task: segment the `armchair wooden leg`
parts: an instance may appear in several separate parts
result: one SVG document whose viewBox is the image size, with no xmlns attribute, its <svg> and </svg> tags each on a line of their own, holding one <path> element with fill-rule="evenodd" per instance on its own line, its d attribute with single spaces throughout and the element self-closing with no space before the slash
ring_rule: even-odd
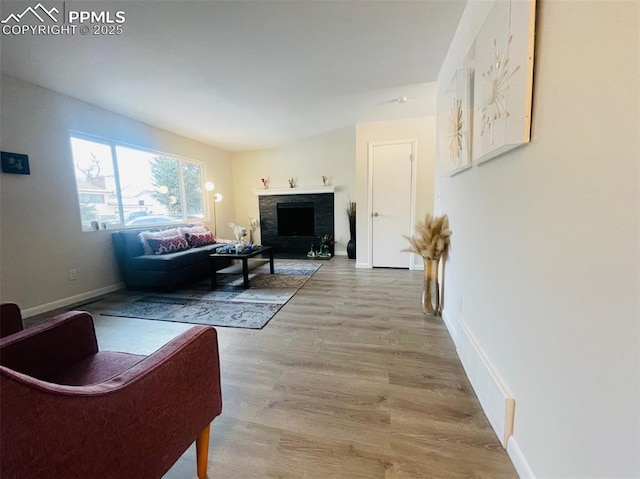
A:
<svg viewBox="0 0 640 479">
<path fill-rule="evenodd" d="M 197 469 L 197 475 L 199 479 L 205 479 L 207 476 L 208 454 L 210 428 L 209 424 L 199 435 L 196 440 L 196 447 Z"/>
</svg>

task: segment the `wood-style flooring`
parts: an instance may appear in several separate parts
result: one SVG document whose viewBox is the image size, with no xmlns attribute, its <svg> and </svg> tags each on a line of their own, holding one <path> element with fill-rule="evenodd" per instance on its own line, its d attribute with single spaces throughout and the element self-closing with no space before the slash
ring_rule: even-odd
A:
<svg viewBox="0 0 640 479">
<path fill-rule="evenodd" d="M 466 377 L 441 318 L 427 317 L 421 312 L 420 301 L 423 272 L 386 269 L 363 270 L 354 268 L 354 262 L 340 256 L 324 263 L 320 269 L 261 331 L 219 328 L 224 413 L 212 423 L 208 472 L 210 478 L 340 478 L 348 479 L 443 478 L 518 478 L 514 468 L 491 428 Z M 100 348 L 149 354 L 191 325 L 99 316 L 90 304 L 82 308 L 94 312 Z M 195 478 L 195 449 L 193 445 L 166 475 L 165 479 Z"/>
</svg>

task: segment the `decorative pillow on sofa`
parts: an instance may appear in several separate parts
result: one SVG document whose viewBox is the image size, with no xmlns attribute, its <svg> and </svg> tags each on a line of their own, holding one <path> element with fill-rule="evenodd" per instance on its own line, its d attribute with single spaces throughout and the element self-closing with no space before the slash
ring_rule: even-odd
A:
<svg viewBox="0 0 640 479">
<path fill-rule="evenodd" d="M 184 237 L 177 235 L 177 236 L 158 238 L 149 238 L 147 240 L 153 252 L 153 254 L 158 255 L 177 252 L 183 250 L 191 249 L 189 245 Z"/>
<path fill-rule="evenodd" d="M 195 234 L 206 233 L 210 231 L 207 227 L 202 224 L 198 223 L 191 226 L 178 227 L 178 234 L 185 236 L 188 234 Z"/>
<path fill-rule="evenodd" d="M 154 252 L 150 245 L 148 241 L 150 239 L 160 239 L 169 237 L 182 236 L 177 228 L 170 228 L 165 230 L 159 231 L 144 231 L 138 234 L 143 246 L 144 254 L 154 254 Z"/>
<path fill-rule="evenodd" d="M 209 231 L 205 233 L 186 233 L 186 239 L 188 243 L 191 247 L 198 247 L 213 244 L 215 244 L 217 241 L 215 237 L 212 232 Z"/>
</svg>

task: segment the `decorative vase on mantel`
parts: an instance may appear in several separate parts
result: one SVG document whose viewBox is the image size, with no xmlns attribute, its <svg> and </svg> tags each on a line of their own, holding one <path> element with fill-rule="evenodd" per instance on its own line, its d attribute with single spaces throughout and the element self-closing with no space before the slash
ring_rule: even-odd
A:
<svg viewBox="0 0 640 479">
<path fill-rule="evenodd" d="M 427 258 L 423 258 L 424 264 L 424 283 L 422 295 L 422 309 L 425 315 L 436 316 L 441 315 L 440 292 L 438 276 L 439 263 L 439 259 L 436 260 Z"/>
<path fill-rule="evenodd" d="M 356 223 L 355 216 L 349 217 L 350 239 L 347 244 L 346 251 L 347 249 L 347 255 L 349 259 L 356 259 Z"/>
</svg>

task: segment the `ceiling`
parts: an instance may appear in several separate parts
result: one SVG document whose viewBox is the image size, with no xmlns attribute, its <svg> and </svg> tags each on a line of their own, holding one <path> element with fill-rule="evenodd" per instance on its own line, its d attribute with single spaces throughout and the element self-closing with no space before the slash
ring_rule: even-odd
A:
<svg viewBox="0 0 640 479">
<path fill-rule="evenodd" d="M 421 116 L 432 113 L 435 81 L 467 0 L 375 1 L 262 1 L 170 1 L 84 2 L 82 9 L 124 11 L 126 18 L 121 36 L 69 35 L 2 35 L 1 64 L 4 73 L 150 124 L 231 151 L 275 148 L 282 144 L 365 121 L 378 121 Z M 3 2 L 0 16 L 24 10 L 25 2 Z M 60 7 L 70 9 L 77 3 L 67 1 Z M 405 104 L 394 100 L 406 96 Z"/>
</svg>

